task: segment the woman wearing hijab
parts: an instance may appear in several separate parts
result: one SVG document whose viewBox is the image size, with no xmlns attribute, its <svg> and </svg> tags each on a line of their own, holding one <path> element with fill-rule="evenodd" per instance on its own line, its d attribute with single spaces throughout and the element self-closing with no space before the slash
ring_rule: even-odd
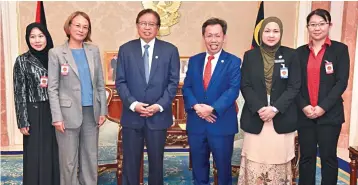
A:
<svg viewBox="0 0 358 185">
<path fill-rule="evenodd" d="M 91 39 L 91 24 L 89 16 L 85 12 L 76 11 L 69 16 L 64 25 L 64 29 L 68 39 L 63 45 L 54 48 L 49 51 L 49 91 L 50 101 L 53 123 L 56 129 L 56 136 L 60 150 L 59 155 L 60 161 L 61 181 L 61 185 L 75 185 L 79 184 L 86 185 L 97 185 L 97 167 L 98 135 L 99 127 L 104 123 L 107 112 L 107 108 L 104 81 L 100 52 L 98 47 L 90 43 Z"/>
<path fill-rule="evenodd" d="M 302 83 L 301 90 L 298 96 L 297 101 L 299 111 L 298 116 L 298 135 L 300 147 L 299 176 L 299 185 L 315 185 L 317 144 L 321 159 L 322 169 L 322 185 L 333 185 L 337 184 L 338 171 L 337 148 L 338 141 L 342 125 L 345 121 L 342 95 L 346 89 L 348 83 L 350 63 L 348 49 L 347 45 L 329 39 L 329 32 L 332 25 L 330 12 L 322 9 L 318 9 L 311 12 L 307 17 L 307 29 L 311 39 L 309 43 L 296 49 L 300 58 L 302 77 Z"/>
<path fill-rule="evenodd" d="M 48 31 L 42 24 L 36 23 L 30 23 L 26 29 L 26 41 L 29 51 L 17 57 L 13 70 L 14 74 L 14 95 L 16 112 L 18 127 L 23 135 L 23 185 L 59 185 L 59 180 L 58 148 L 56 140 L 55 130 L 52 124 L 48 93 L 47 85 L 48 71 L 48 52 L 53 46 L 52 39 Z"/>
<path fill-rule="evenodd" d="M 259 33 L 260 43 L 260 47 L 250 50 L 245 53 L 242 67 L 241 91 L 245 101 L 241 117 L 241 129 L 244 130 L 244 137 L 238 185 L 269 184 L 275 185 L 284 184 L 291 184 L 292 179 L 291 162 L 295 155 L 294 148 L 294 141 L 297 119 L 297 108 L 294 101 L 296 96 L 299 92 L 301 81 L 299 61 L 295 53 L 295 50 L 281 45 L 281 41 L 283 30 L 282 21 L 276 17 L 268 17 L 263 21 Z"/>
</svg>

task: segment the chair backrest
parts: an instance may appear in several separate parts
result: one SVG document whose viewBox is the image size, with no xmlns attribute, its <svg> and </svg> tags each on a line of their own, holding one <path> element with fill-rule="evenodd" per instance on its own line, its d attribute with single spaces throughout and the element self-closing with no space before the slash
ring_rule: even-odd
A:
<svg viewBox="0 0 358 185">
<path fill-rule="evenodd" d="M 107 107 L 109 105 L 112 99 L 113 95 L 113 90 L 111 88 L 107 87 L 105 87 L 106 93 Z"/>
</svg>

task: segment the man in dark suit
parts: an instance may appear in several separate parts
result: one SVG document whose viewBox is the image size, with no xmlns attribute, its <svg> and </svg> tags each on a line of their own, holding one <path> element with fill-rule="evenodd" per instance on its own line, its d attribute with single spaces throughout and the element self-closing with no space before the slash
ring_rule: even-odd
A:
<svg viewBox="0 0 358 185">
<path fill-rule="evenodd" d="M 209 185 L 209 173 L 210 165 L 209 160 L 210 152 L 212 153 L 218 170 L 218 180 L 220 185 L 232 185 L 231 166 L 231 160 L 233 149 L 234 136 L 238 131 L 238 123 L 235 102 L 239 95 L 240 83 L 240 68 L 241 60 L 237 57 L 227 52 L 222 49 L 226 36 L 227 25 L 225 21 L 217 18 L 212 18 L 203 23 L 202 32 L 207 51 L 196 55 L 189 59 L 189 65 L 183 87 L 183 92 L 185 107 L 187 114 L 187 128 L 192 162 L 194 182 L 195 185 Z"/>
<path fill-rule="evenodd" d="M 140 163 L 145 141 L 147 148 L 149 164 L 149 174 L 148 181 L 149 185 L 163 185 L 163 159 L 167 128 L 171 126 L 173 122 L 172 113 L 172 102 L 175 96 L 179 81 L 179 70 L 180 66 L 178 50 L 174 45 L 155 38 L 160 27 L 160 18 L 157 12 L 150 9 L 145 9 L 139 13 L 136 20 L 137 28 L 140 39 L 133 40 L 124 44 L 119 48 L 118 59 L 119 63 L 117 69 L 116 87 L 123 104 L 121 123 L 123 127 L 122 131 L 123 153 L 123 178 L 122 183 L 126 185 L 139 185 L 139 179 Z"/>
</svg>

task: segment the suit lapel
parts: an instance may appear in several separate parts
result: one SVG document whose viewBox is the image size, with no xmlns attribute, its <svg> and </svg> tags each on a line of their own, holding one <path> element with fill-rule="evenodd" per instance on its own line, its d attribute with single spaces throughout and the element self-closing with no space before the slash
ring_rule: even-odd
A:
<svg viewBox="0 0 358 185">
<path fill-rule="evenodd" d="M 155 74 L 155 72 L 157 68 L 159 62 L 161 58 L 160 54 L 161 52 L 161 44 L 159 40 L 157 38 L 155 41 L 152 59 L 150 73 L 150 75 L 148 83 L 149 83 Z"/>
<path fill-rule="evenodd" d="M 136 39 L 134 46 L 136 48 L 133 48 L 133 52 L 135 60 L 136 64 L 137 62 L 138 68 L 143 79 L 145 83 L 144 61 L 142 54 L 142 48 L 141 43 L 139 38 L 137 41 Z"/>
<path fill-rule="evenodd" d="M 323 74 L 324 76 L 326 72 L 325 65 L 326 61 L 331 62 L 332 62 L 331 60 L 330 53 L 334 53 L 334 51 L 332 51 L 332 47 L 328 46 L 327 46 L 323 57 L 322 58 L 320 70 L 321 71 L 320 73 L 322 79 Z"/>
<path fill-rule="evenodd" d="M 307 80 L 307 68 L 309 57 L 310 51 L 308 47 L 308 45 L 306 45 L 303 49 L 303 53 L 301 54 L 300 61 L 304 61 L 299 63 L 302 65 L 301 69 L 303 69 L 303 78 L 306 82 Z"/>
<path fill-rule="evenodd" d="M 198 63 L 199 77 L 200 81 L 199 83 L 201 87 L 201 89 L 205 90 L 204 89 L 203 79 L 204 68 L 206 57 L 205 59 L 206 53 L 202 53 L 202 54 L 199 59 Z"/>
<path fill-rule="evenodd" d="M 40 59 L 38 59 L 29 52 L 28 53 L 29 57 L 29 61 L 28 59 L 29 63 L 30 63 L 34 66 L 43 70 L 46 70 L 39 60 Z"/>
<path fill-rule="evenodd" d="M 271 87 L 273 87 L 275 83 L 278 78 L 282 78 L 279 76 L 281 75 L 280 72 L 281 64 L 283 63 L 274 63 L 274 67 L 272 77 L 272 83 Z M 275 54 L 275 58 L 274 60 L 284 59 L 284 63 L 286 68 L 288 67 L 286 64 L 287 58 L 285 58 L 285 57 L 280 50 L 280 47 Z"/>
<path fill-rule="evenodd" d="M 77 66 L 72 55 L 71 51 L 69 47 L 68 42 L 66 42 L 64 46 L 63 51 L 64 57 L 67 62 L 67 63 L 72 69 L 79 79 L 79 75 Z"/>
<path fill-rule="evenodd" d="M 88 46 L 85 42 L 83 45 L 87 59 L 87 60 L 89 67 L 91 76 L 92 84 L 94 80 L 94 68 L 93 53 L 92 49 L 89 47 Z"/>
<path fill-rule="evenodd" d="M 222 51 L 217 62 L 213 73 L 209 83 L 208 88 L 214 84 L 219 77 L 220 74 L 222 74 L 221 71 L 223 70 L 225 63 L 225 59 L 227 58 L 227 54 L 223 49 Z"/>
</svg>

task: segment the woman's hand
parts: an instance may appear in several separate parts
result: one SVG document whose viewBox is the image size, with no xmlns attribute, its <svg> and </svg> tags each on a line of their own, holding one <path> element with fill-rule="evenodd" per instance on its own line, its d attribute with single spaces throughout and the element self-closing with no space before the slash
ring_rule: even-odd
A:
<svg viewBox="0 0 358 185">
<path fill-rule="evenodd" d="M 19 129 L 22 134 L 25 135 L 30 135 L 29 132 L 29 127 L 24 127 Z"/>
<path fill-rule="evenodd" d="M 106 119 L 106 117 L 104 116 L 100 116 L 99 119 L 98 127 L 101 127 L 104 123 Z"/>
</svg>

